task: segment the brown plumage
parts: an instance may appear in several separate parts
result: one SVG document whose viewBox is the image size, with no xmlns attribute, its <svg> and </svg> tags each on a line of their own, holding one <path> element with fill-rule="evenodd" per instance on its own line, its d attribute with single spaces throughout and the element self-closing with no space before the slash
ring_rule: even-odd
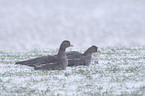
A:
<svg viewBox="0 0 145 96">
<path fill-rule="evenodd" d="M 65 52 L 66 48 L 70 47 L 71 46 L 72 46 L 69 41 L 66 40 L 62 42 L 59 49 L 58 54 L 53 56 L 49 55 L 36 58 L 27 60 L 26 61 L 16 62 L 16 64 L 25 65 L 29 66 L 34 67 L 35 70 L 62 70 L 66 69 L 67 65 L 68 67 L 68 62 Z"/>
<path fill-rule="evenodd" d="M 97 49 L 99 48 L 95 46 L 93 46 L 89 47 L 84 53 L 82 53 L 75 51 L 71 51 L 66 53 L 68 60 L 68 66 L 73 66 L 86 65 L 86 66 L 90 65 L 92 54 L 92 53 L 99 52 L 101 52 Z"/>
</svg>

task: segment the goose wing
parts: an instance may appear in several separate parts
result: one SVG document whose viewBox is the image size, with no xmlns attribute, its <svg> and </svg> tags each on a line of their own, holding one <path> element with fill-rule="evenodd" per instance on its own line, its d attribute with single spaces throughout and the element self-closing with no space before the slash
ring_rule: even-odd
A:
<svg viewBox="0 0 145 96">
<path fill-rule="evenodd" d="M 84 65 L 84 60 L 82 59 L 83 55 L 82 53 L 75 51 L 71 51 L 66 53 L 68 60 L 68 66 L 73 66 Z"/>
<path fill-rule="evenodd" d="M 16 64 L 25 65 L 31 66 L 35 66 L 48 63 L 52 63 L 57 61 L 57 57 L 55 56 L 48 55 L 46 56 L 38 57 L 33 59 L 25 60 L 27 61 L 16 62 Z"/>
<path fill-rule="evenodd" d="M 66 55 L 68 59 L 76 59 L 81 57 L 82 55 L 83 57 L 83 54 L 79 52 L 75 51 L 69 51 L 71 52 L 66 52 Z"/>
<path fill-rule="evenodd" d="M 59 69 L 59 64 L 58 66 L 57 62 L 52 62 L 54 63 L 50 63 L 38 65 L 33 68 L 36 70 L 54 70 Z"/>
</svg>

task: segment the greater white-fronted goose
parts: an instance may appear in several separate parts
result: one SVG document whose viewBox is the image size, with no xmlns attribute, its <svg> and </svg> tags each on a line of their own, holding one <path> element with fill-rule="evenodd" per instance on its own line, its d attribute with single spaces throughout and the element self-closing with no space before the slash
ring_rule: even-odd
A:
<svg viewBox="0 0 145 96">
<path fill-rule="evenodd" d="M 66 52 L 66 53 L 68 60 L 68 66 L 73 66 L 86 65 L 86 66 L 90 65 L 92 54 L 93 53 L 97 52 L 101 53 L 101 51 L 97 49 L 99 48 L 95 46 L 93 46 L 89 47 L 84 53 L 82 53 L 75 51 Z"/>
<path fill-rule="evenodd" d="M 34 67 L 35 70 L 62 70 L 66 69 L 67 65 L 68 67 L 68 62 L 65 51 L 66 49 L 67 48 L 72 46 L 69 41 L 66 40 L 62 42 L 59 49 L 58 54 L 53 56 L 50 55 L 39 57 L 33 59 L 25 60 L 27 61 L 16 62 L 16 64 L 25 65 Z"/>
</svg>

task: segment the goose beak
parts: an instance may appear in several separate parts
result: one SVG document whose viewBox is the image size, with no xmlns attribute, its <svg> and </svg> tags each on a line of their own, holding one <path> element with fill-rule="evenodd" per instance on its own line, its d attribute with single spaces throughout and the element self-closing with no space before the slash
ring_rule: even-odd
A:
<svg viewBox="0 0 145 96">
<path fill-rule="evenodd" d="M 72 43 L 71 45 L 70 43 L 70 47 L 73 47 Z"/>
<path fill-rule="evenodd" d="M 97 50 L 97 53 L 103 53 L 99 50 Z"/>
</svg>

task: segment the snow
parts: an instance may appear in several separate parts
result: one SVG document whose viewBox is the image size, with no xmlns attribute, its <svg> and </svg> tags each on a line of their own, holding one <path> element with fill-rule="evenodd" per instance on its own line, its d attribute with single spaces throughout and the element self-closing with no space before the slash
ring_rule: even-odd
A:
<svg viewBox="0 0 145 96">
<path fill-rule="evenodd" d="M 145 11 L 144 13 L 145 5 L 145 0 L 73 0 L 70 1 L 66 0 L 28 0 L 30 1 L 22 0 L 0 0 L 0 76 L 0 96 L 8 95 L 7 96 L 15 95 L 13 96 L 27 95 L 38 96 L 42 95 L 53 96 L 57 95 L 70 96 L 78 96 L 117 95 L 130 95 L 135 94 L 140 95 L 140 94 L 144 95 L 145 77 L 145 62 L 144 58 L 145 48 L 145 34 L 145 17 Z M 82 52 L 89 47 L 93 45 L 98 46 L 101 50 L 103 54 L 94 54 L 90 67 L 83 66 L 73 67 L 67 67 L 67 69 L 62 71 L 36 71 L 29 67 L 25 66 L 14 65 L 15 61 L 24 60 L 30 58 L 34 58 L 43 55 L 52 54 L 56 54 L 58 48 L 61 42 L 66 39 L 70 40 L 74 47 L 67 50 L 76 50 Z"/>
</svg>

